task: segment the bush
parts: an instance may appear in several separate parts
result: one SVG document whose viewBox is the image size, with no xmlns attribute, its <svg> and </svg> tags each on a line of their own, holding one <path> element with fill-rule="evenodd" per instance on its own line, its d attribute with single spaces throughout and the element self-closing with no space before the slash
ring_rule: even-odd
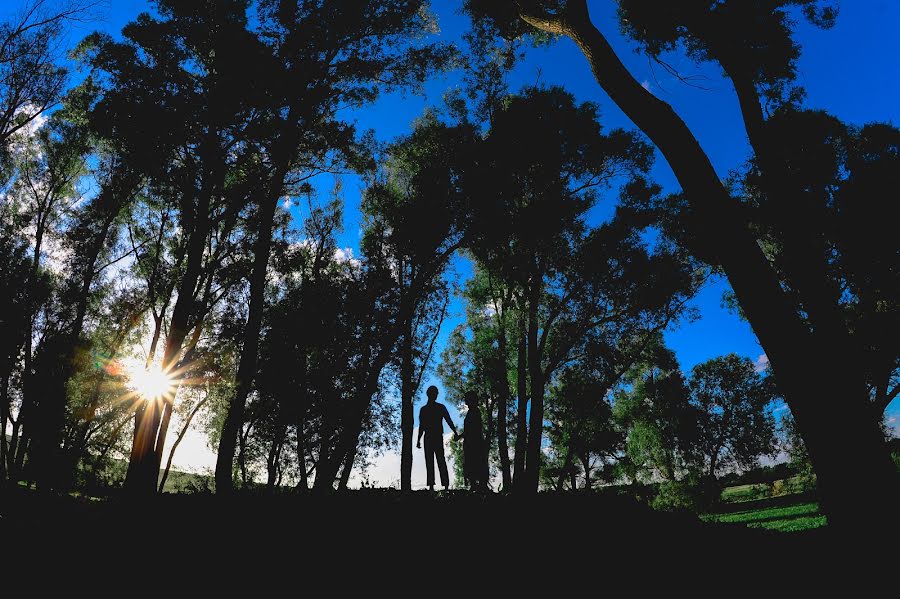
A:
<svg viewBox="0 0 900 599">
<path fill-rule="evenodd" d="M 722 488 L 718 481 L 701 476 L 697 473 L 690 473 L 680 480 L 663 482 L 659 485 L 657 494 L 651 502 L 651 507 L 656 510 L 669 511 L 685 510 L 695 512 L 702 512 L 709 511 L 719 500 Z"/>
<path fill-rule="evenodd" d="M 112 458 L 107 454 L 102 458 L 86 451 L 74 474 L 74 487 L 83 493 L 101 495 L 123 486 L 127 470 L 127 461 Z"/>
</svg>

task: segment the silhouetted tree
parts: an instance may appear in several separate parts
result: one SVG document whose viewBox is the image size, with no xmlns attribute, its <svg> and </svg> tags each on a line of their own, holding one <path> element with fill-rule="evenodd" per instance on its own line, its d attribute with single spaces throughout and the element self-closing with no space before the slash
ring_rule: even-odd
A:
<svg viewBox="0 0 900 599">
<path fill-rule="evenodd" d="M 413 451 L 413 404 L 449 302 L 449 288 L 444 276 L 450 259 L 463 241 L 463 201 L 452 182 L 452 177 L 465 177 L 467 166 L 466 150 L 474 143 L 474 132 L 466 125 L 448 126 L 438 121 L 435 115 L 428 113 L 417 123 L 413 134 L 395 143 L 389 150 L 383 178 L 366 189 L 363 208 L 369 219 L 368 235 L 379 237 L 382 250 L 391 264 L 392 275 L 396 280 L 395 298 L 400 338 L 397 350 L 401 407 L 401 490 L 410 490 Z"/>
<path fill-rule="evenodd" d="M 619 471 L 633 482 L 649 482 L 656 479 L 673 482 L 685 477 L 697 468 L 697 446 L 700 441 L 699 412 L 690 401 L 689 389 L 673 353 L 658 338 L 653 340 L 624 377 L 623 386 L 615 394 L 613 412 L 615 419 L 626 435 L 625 451 L 618 465 Z"/>
<path fill-rule="evenodd" d="M 250 291 L 250 302 L 235 397 L 221 436 L 216 473 L 218 492 L 229 491 L 237 431 L 256 370 L 257 342 L 262 317 L 263 291 L 270 253 L 272 216 L 278 199 L 285 190 L 289 173 L 298 170 L 309 176 L 325 168 L 324 163 L 335 154 L 358 169 L 362 166 L 355 154 L 352 126 L 336 118 L 336 111 L 346 104 L 358 106 L 376 99 L 381 91 L 421 83 L 432 69 L 441 67 L 450 54 L 439 45 L 417 45 L 408 43 L 431 25 L 421 1 L 359 2 L 349 5 L 268 0 L 260 3 L 262 22 L 261 40 L 266 40 L 268 67 L 255 83 L 270 91 L 261 110 L 270 121 L 264 124 L 272 130 L 263 147 L 270 172 L 267 186 L 261 185 L 257 202 L 260 207 Z"/>
<path fill-rule="evenodd" d="M 604 477 L 622 448 L 624 437 L 613 418 L 612 408 L 609 398 L 612 386 L 607 368 L 591 369 L 590 360 L 582 360 L 563 370 L 549 392 L 547 415 L 547 431 L 553 456 L 552 464 L 545 473 L 551 485 L 560 490 L 568 483 L 571 490 L 577 490 L 577 477 L 579 466 L 584 479 L 583 488 L 588 489 L 592 488 L 592 472 L 597 468 Z"/>
<path fill-rule="evenodd" d="M 67 69 L 61 64 L 65 50 L 63 42 L 66 26 L 73 22 L 88 19 L 96 3 L 89 0 L 68 0 L 61 2 L 52 2 L 45 0 L 27 0 L 9 14 L 8 20 L 0 24 L 0 185 L 5 184 L 9 161 L 15 152 L 10 146 L 15 137 L 27 134 L 49 109 L 59 102 L 64 94 L 68 76 Z"/>
<path fill-rule="evenodd" d="M 562 35 L 572 38 L 585 55 L 599 84 L 635 124 L 649 136 L 669 162 L 684 190 L 684 207 L 679 220 L 696 255 L 722 268 L 774 369 L 780 390 L 791 407 L 815 465 L 828 514 L 836 525 L 846 525 L 869 514 L 876 524 L 878 511 L 861 505 L 863 496 L 878 497 L 884 507 L 896 503 L 897 489 L 893 466 L 873 422 L 859 342 L 824 287 L 821 273 L 828 261 L 819 244 L 799 244 L 792 251 L 804 268 L 795 277 L 796 294 L 784 289 L 780 273 L 771 265 L 743 216 L 691 131 L 669 105 L 642 87 L 623 65 L 604 36 L 591 21 L 586 0 L 548 0 L 493 2 L 469 0 L 466 7 L 476 19 L 488 19 L 506 38 L 537 33 L 539 37 Z M 774 186 L 766 192 L 778 204 L 803 204 L 790 186 L 783 187 L 786 171 L 777 156 L 784 139 L 769 128 L 763 101 L 788 106 L 800 99 L 794 85 L 799 48 L 792 38 L 793 23 L 788 11 L 798 6 L 813 24 L 828 28 L 837 14 L 832 5 L 814 0 L 755 2 L 700 0 L 659 6 L 622 0 L 619 4 L 622 27 L 651 57 L 682 44 L 693 59 L 717 61 L 734 84 L 746 128 L 760 170 Z M 849 467 L 850 454 L 830 441 L 838 435 L 852 439 L 854 463 L 863 462 L 869 494 L 847 489 L 842 477 Z M 814 236 L 823 233 L 807 219 L 803 221 Z M 806 236 L 787 220 L 781 220 L 802 239 Z M 821 402 L 822 397 L 834 397 L 833 402 Z"/>
<path fill-rule="evenodd" d="M 775 396 L 774 385 L 770 376 L 763 376 L 756 372 L 753 362 L 748 358 L 741 358 L 734 353 L 699 364 L 693 368 L 688 383 L 691 401 L 697 410 L 699 430 L 698 449 L 703 458 L 707 475 L 713 479 L 721 468 L 747 469 L 757 464 L 758 458 L 775 453 L 775 422 L 771 409 Z"/>
<path fill-rule="evenodd" d="M 650 149 L 632 135 L 619 131 L 603 134 L 593 104 L 576 105 L 570 94 L 556 88 L 546 90 L 530 89 L 509 100 L 503 110 L 495 114 L 492 126 L 480 150 L 478 197 L 485 198 L 475 209 L 471 249 L 477 260 L 504 282 L 515 286 L 520 325 L 518 374 L 519 398 L 516 443 L 516 486 L 524 491 L 536 491 L 540 472 L 545 386 L 587 339 L 598 336 L 614 348 L 618 341 L 665 326 L 681 313 L 685 293 L 690 293 L 693 285 L 691 267 L 679 254 L 662 251 L 650 256 L 626 216 L 590 230 L 585 224 L 585 214 L 598 200 L 600 191 L 615 180 L 630 181 L 649 168 Z M 528 395 L 527 440 L 525 434 L 524 380 L 526 376 Z M 640 289 L 628 281 L 644 281 Z"/>
</svg>

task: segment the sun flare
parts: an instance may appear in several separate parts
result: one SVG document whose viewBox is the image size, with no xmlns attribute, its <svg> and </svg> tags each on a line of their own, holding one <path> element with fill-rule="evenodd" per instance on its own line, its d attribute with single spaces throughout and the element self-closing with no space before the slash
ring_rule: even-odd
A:
<svg viewBox="0 0 900 599">
<path fill-rule="evenodd" d="M 175 385 L 173 378 L 158 365 L 152 365 L 148 368 L 141 365 L 128 369 L 128 384 L 138 394 L 145 399 L 160 399 L 172 393 Z"/>
</svg>

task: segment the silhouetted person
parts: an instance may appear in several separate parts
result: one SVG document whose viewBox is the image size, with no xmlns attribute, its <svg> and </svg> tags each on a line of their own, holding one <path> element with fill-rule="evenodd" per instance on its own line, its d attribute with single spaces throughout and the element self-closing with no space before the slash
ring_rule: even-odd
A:
<svg viewBox="0 0 900 599">
<path fill-rule="evenodd" d="M 463 467 L 464 477 L 471 490 L 483 491 L 487 488 L 488 474 L 487 449 L 482 429 L 482 419 L 477 396 L 472 390 L 465 394 L 465 402 L 468 408 L 467 414 L 464 421 L 463 444 Z"/>
<path fill-rule="evenodd" d="M 446 407 L 442 404 L 436 401 L 438 394 L 438 389 L 432 385 L 427 390 L 428 402 L 420 409 L 419 418 L 419 430 L 417 442 L 417 447 L 421 449 L 421 441 L 424 433 L 425 439 L 425 446 L 424 450 L 426 463 L 427 483 L 430 490 L 434 491 L 434 460 L 437 459 L 442 485 L 445 490 L 449 487 L 449 476 L 444 453 L 443 432 L 443 423 L 445 419 L 453 431 L 455 439 L 458 435 L 457 430 L 451 419 Z"/>
</svg>

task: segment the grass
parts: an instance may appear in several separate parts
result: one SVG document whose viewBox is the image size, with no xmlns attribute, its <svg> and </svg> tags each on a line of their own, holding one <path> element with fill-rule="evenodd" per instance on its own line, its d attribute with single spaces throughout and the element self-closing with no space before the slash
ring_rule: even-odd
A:
<svg viewBox="0 0 900 599">
<path fill-rule="evenodd" d="M 761 483 L 759 484 L 752 484 L 740 485 L 724 489 L 722 493 L 722 500 L 729 503 L 734 502 L 747 501 L 761 499 L 767 497 L 769 488 L 767 484 Z"/>
<path fill-rule="evenodd" d="M 818 503 L 810 500 L 810 493 L 786 493 L 776 496 L 772 495 L 773 488 L 784 489 L 798 489 L 801 481 L 796 478 L 778 481 L 774 484 L 748 484 L 726 488 L 721 495 L 723 503 L 718 512 L 702 515 L 701 519 L 708 522 L 734 524 L 742 524 L 748 527 L 783 532 L 798 532 L 820 528 L 827 524 L 826 518 L 820 511 Z"/>
<path fill-rule="evenodd" d="M 795 532 L 815 529 L 826 525 L 826 517 L 819 512 L 819 506 L 817 502 L 801 502 L 796 504 L 780 507 L 762 507 L 741 511 L 722 514 L 708 514 L 701 517 L 704 521 L 712 522 L 738 524 L 744 524 L 750 528 L 758 528 L 782 532 Z"/>
</svg>

